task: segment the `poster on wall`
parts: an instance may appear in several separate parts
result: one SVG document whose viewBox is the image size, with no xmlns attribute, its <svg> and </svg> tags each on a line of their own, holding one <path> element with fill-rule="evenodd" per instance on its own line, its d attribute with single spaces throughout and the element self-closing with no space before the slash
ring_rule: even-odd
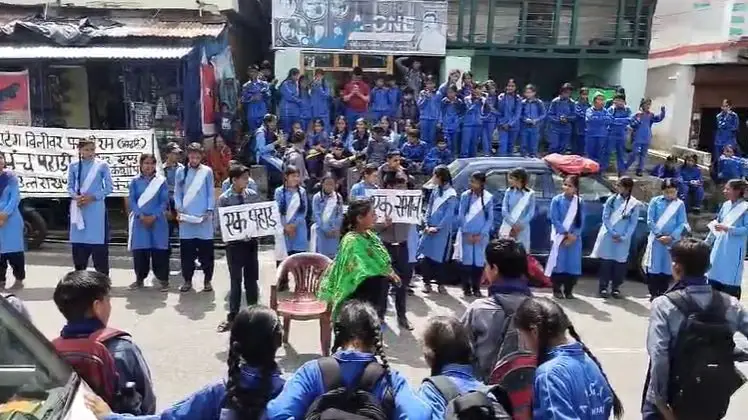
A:
<svg viewBox="0 0 748 420">
<path fill-rule="evenodd" d="M 17 125 L 27 126 L 31 125 L 29 78 L 28 70 L 19 72 L 0 72 L 0 124 Z"/>
<path fill-rule="evenodd" d="M 204 49 L 202 55 L 200 70 L 201 96 L 200 94 L 201 104 L 201 113 L 202 129 L 203 135 L 212 135 L 216 134 L 216 126 L 215 121 L 216 109 L 215 105 L 216 97 L 215 91 L 216 83 L 216 75 L 212 64 L 208 61 Z"/>
<path fill-rule="evenodd" d="M 97 130 L 69 129 L 0 125 L 0 152 L 5 158 L 7 167 L 13 169 L 19 178 L 21 193 L 23 197 L 68 197 L 67 179 L 70 163 L 78 159 L 77 143 L 81 139 L 93 138 L 96 142 L 98 158 L 108 163 L 113 183 L 113 196 L 128 196 L 129 183 L 139 172 L 139 158 L 142 153 L 154 153 L 154 130 Z M 160 153 L 155 153 L 160 169 Z"/>
<path fill-rule="evenodd" d="M 408 0 L 400 1 L 378 0 L 371 1 L 351 0 L 273 0 L 272 11 L 273 48 L 289 47 L 322 50 L 374 52 L 389 54 L 410 55 L 442 55 L 446 54 L 447 0 Z"/>
</svg>

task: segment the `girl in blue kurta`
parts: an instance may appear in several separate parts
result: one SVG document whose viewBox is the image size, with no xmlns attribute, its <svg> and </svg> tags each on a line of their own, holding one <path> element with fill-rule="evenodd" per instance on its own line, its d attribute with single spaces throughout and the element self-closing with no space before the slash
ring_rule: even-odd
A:
<svg viewBox="0 0 748 420">
<path fill-rule="evenodd" d="M 308 206 L 306 190 L 300 184 L 300 170 L 292 165 L 288 165 L 284 172 L 284 184 L 275 190 L 274 199 L 278 203 L 283 229 L 283 241 L 276 242 L 276 260 L 278 264 L 289 255 L 307 251 L 309 247 L 307 234 L 306 215 Z"/>
<path fill-rule="evenodd" d="M 20 190 L 18 178 L 11 170 L 5 168 L 5 160 L 4 155 L 0 154 L 0 290 L 5 289 L 7 268 L 10 264 L 16 282 L 10 287 L 15 290 L 23 288 L 23 282 L 25 278 L 25 259 L 24 222 L 19 208 L 20 198 Z"/>
<path fill-rule="evenodd" d="M 445 165 L 441 165 L 434 168 L 432 180 L 436 186 L 431 192 L 425 218 L 425 225 L 420 240 L 418 251 L 423 257 L 421 261 L 421 269 L 424 285 L 424 293 L 430 293 L 432 289 L 431 282 L 436 281 L 437 289 L 440 294 L 446 293 L 446 289 L 442 283 L 444 266 L 447 261 L 448 251 L 452 234 L 452 227 L 459 200 L 452 184 L 451 174 Z"/>
<path fill-rule="evenodd" d="M 195 259 L 199 260 L 204 276 L 204 291 L 209 293 L 213 290 L 211 284 L 214 268 L 214 236 L 213 213 L 215 206 L 215 197 L 213 172 L 208 166 L 201 164 L 203 157 L 203 147 L 198 143 L 192 143 L 187 148 L 188 165 L 178 171 L 176 176 L 175 205 L 178 214 L 180 242 L 180 259 L 182 275 L 184 282 L 180 289 L 181 292 L 187 292 L 192 290 L 192 281 L 195 269 Z"/>
<path fill-rule="evenodd" d="M 72 198 L 70 209 L 70 240 L 72 244 L 72 253 L 75 270 L 85 270 L 88 265 L 89 256 L 93 260 L 93 264 L 96 271 L 108 275 L 109 271 L 109 263 L 108 246 L 109 236 L 106 212 L 105 199 L 113 190 L 113 186 L 109 167 L 106 162 L 95 157 L 96 146 L 93 139 L 83 139 L 78 142 L 79 160 L 71 164 L 68 173 L 68 192 Z"/>
<path fill-rule="evenodd" d="M 516 311 L 514 321 L 523 340 L 538 357 L 538 366 L 535 373 L 533 389 L 533 419 L 538 420 L 558 419 L 595 420 L 609 420 L 612 414 L 618 420 L 622 419 L 624 410 L 620 400 L 612 388 L 597 359 L 583 342 L 566 314 L 559 304 L 545 297 L 532 297 L 525 300 Z"/>
<path fill-rule="evenodd" d="M 473 296 L 481 298 L 480 281 L 485 261 L 485 250 L 490 238 L 490 232 L 493 227 L 494 214 L 493 209 L 493 195 L 485 191 L 486 175 L 481 172 L 476 172 L 471 175 L 469 190 L 462 193 L 460 198 L 457 222 L 458 229 L 454 253 L 454 259 L 461 261 L 461 272 L 463 292 L 466 297 Z"/>
<path fill-rule="evenodd" d="M 653 198 L 649 203 L 647 215 L 647 222 L 650 233 L 648 239 L 643 262 L 643 267 L 646 271 L 648 276 L 648 286 L 650 294 L 650 301 L 663 294 L 667 291 L 672 273 L 671 269 L 672 263 L 670 253 L 670 248 L 672 244 L 680 239 L 683 230 L 687 221 L 684 203 L 677 196 L 677 181 L 671 178 L 664 178 L 661 185 L 662 195 Z"/>
<path fill-rule="evenodd" d="M 602 223 L 591 256 L 593 258 L 600 258 L 599 287 L 599 297 L 608 298 L 608 289 L 612 282 L 612 289 L 610 295 L 615 298 L 621 298 L 620 286 L 622 285 L 628 267 L 627 263 L 629 255 L 631 239 L 638 223 L 639 207 L 640 203 L 631 195 L 634 184 L 632 177 L 624 176 L 619 179 L 617 186 L 618 194 L 610 196 L 603 207 Z"/>
<path fill-rule="evenodd" d="M 300 121 L 301 105 L 301 101 L 298 81 L 300 77 L 300 72 L 296 67 L 289 70 L 287 78 L 282 82 L 279 89 L 280 95 L 280 102 L 278 107 L 280 120 L 280 127 L 286 135 L 291 135 L 293 123 Z"/>
<path fill-rule="evenodd" d="M 398 420 L 424 420 L 431 419 L 431 413 L 427 406 L 418 398 L 400 373 L 391 369 L 384 354 L 381 333 L 382 325 L 376 312 L 370 304 L 355 300 L 348 300 L 337 312 L 334 322 L 335 339 L 333 346 L 334 354 L 330 357 L 310 361 L 301 366 L 290 378 L 283 390 L 267 407 L 267 420 L 302 419 L 309 408 L 318 397 L 328 391 L 325 387 L 321 364 L 329 365 L 331 369 L 338 369 L 343 386 L 349 389 L 353 388 L 368 365 L 372 363 L 379 363 L 384 371 L 384 375 L 373 387 L 372 394 L 381 401 L 387 398 L 391 399 L 392 411 L 387 418 Z"/>
<path fill-rule="evenodd" d="M 321 180 L 322 190 L 313 196 L 312 205 L 314 224 L 312 227 L 312 238 L 310 250 L 327 256 L 332 259 L 337 253 L 340 237 L 341 226 L 343 215 L 343 200 L 340 194 L 336 193 L 336 183 L 331 173 L 326 173 Z"/>
<path fill-rule="evenodd" d="M 499 131 L 499 154 L 506 157 L 512 153 L 519 134 L 520 126 L 519 122 L 522 108 L 522 99 L 517 95 L 516 88 L 516 84 L 514 79 L 509 79 L 505 88 L 505 91 L 500 94 L 498 98 L 498 118 L 497 123 Z"/>
<path fill-rule="evenodd" d="M 578 194 L 579 186 L 579 176 L 571 175 L 564 178 L 562 193 L 555 196 L 550 203 L 549 218 L 552 226 L 551 235 L 552 247 L 545 270 L 545 274 L 551 277 L 554 297 L 558 299 L 573 299 L 573 288 L 581 274 L 582 246 L 582 240 L 581 236 L 584 218 L 584 205 Z"/>
<path fill-rule="evenodd" d="M 169 240 L 168 233 L 169 227 L 165 216 L 168 204 L 168 187 L 165 182 L 165 178 L 156 172 L 156 159 L 154 155 L 146 153 L 140 156 L 140 175 L 131 181 L 129 187 L 128 206 L 130 210 L 128 246 L 133 255 L 133 263 L 136 279 L 130 288 L 142 288 L 145 280 L 151 270 L 160 284 L 162 291 L 168 291 L 169 264 L 168 253 Z"/>
<path fill-rule="evenodd" d="M 525 98 L 522 102 L 520 120 L 522 125 L 521 132 L 522 139 L 521 144 L 521 150 L 522 156 L 538 157 L 538 148 L 541 135 L 541 127 L 546 115 L 546 109 L 544 103 L 536 97 L 536 87 L 530 84 L 525 87 Z"/>
<path fill-rule="evenodd" d="M 709 282 L 713 288 L 736 297 L 737 299 L 741 299 L 741 290 L 743 267 L 746 251 L 746 239 L 748 235 L 748 203 L 743 198 L 747 183 L 742 179 L 734 179 L 727 182 L 723 190 L 724 195 L 728 199 L 723 204 L 716 219 L 709 224 L 710 232 L 706 240 L 712 244 L 712 249 L 710 257 L 711 267 L 707 275 Z"/>
<path fill-rule="evenodd" d="M 460 153 L 460 158 L 477 157 L 478 144 L 481 138 L 482 122 L 481 112 L 485 100 L 484 100 L 479 86 L 475 86 L 471 94 L 463 98 L 465 111 L 462 122 L 463 124 L 461 136 Z"/>
<path fill-rule="evenodd" d="M 530 236 L 530 223 L 535 214 L 535 202 L 534 191 L 528 188 L 528 175 L 525 169 L 521 168 L 516 168 L 508 173 L 509 188 L 507 188 L 502 201 L 502 223 L 499 232 L 499 237 L 513 237 L 524 246 L 526 252 L 529 254 L 531 249 Z"/>
<path fill-rule="evenodd" d="M 86 405 L 99 419 L 116 420 L 158 420 L 162 419 L 181 420 L 201 419 L 206 420 L 245 419 L 259 419 L 263 417 L 267 403 L 281 392 L 285 383 L 275 360 L 277 351 L 282 343 L 282 325 L 274 311 L 262 306 L 256 305 L 238 312 L 231 326 L 230 338 L 227 361 L 228 369 L 227 377 L 206 386 L 156 415 L 135 416 L 113 413 L 100 397 L 90 394 L 86 401 Z"/>
<path fill-rule="evenodd" d="M 377 180 L 378 168 L 376 164 L 368 164 L 363 169 L 360 181 L 353 185 L 350 192 L 350 199 L 351 201 L 355 199 L 366 198 L 366 191 L 370 189 L 378 189 Z"/>
</svg>

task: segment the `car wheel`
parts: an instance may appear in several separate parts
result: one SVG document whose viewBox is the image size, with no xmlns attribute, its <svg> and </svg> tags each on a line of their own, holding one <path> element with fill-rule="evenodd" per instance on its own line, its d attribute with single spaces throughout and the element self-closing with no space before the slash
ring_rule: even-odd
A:
<svg viewBox="0 0 748 420">
<path fill-rule="evenodd" d="M 48 230 L 47 223 L 40 213 L 34 209 L 28 208 L 22 208 L 22 214 L 24 222 L 24 237 L 27 245 L 27 249 L 31 250 L 35 249 L 39 249 L 46 238 Z"/>
</svg>

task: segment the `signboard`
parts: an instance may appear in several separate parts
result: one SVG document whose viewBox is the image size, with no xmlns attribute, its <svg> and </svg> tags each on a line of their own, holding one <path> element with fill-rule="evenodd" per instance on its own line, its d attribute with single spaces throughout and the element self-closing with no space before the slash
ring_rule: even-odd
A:
<svg viewBox="0 0 748 420">
<path fill-rule="evenodd" d="M 154 130 L 99 130 L 67 129 L 0 125 L 0 152 L 4 155 L 7 167 L 13 169 L 19 177 L 21 194 L 26 197 L 68 197 L 67 178 L 70 163 L 78 159 L 77 142 L 81 139 L 94 138 L 97 146 L 97 157 L 107 162 L 109 166 L 113 183 L 113 196 L 127 196 L 129 184 L 133 177 L 139 174 L 139 158 L 142 153 L 154 153 Z M 160 163 L 159 153 L 155 153 L 158 161 Z"/>
<path fill-rule="evenodd" d="M 273 48 L 301 48 L 315 50 L 354 51 L 361 52 L 406 55 L 431 55 L 442 56 L 446 54 L 447 8 L 447 0 L 405 0 L 401 1 L 381 0 L 364 1 L 359 0 L 273 0 L 272 7 Z"/>
<path fill-rule="evenodd" d="M 21 125 L 27 126 L 31 124 L 29 77 L 28 70 L 19 72 L 0 72 L 0 124 Z"/>
<path fill-rule="evenodd" d="M 376 214 L 379 222 L 381 222 L 389 217 L 393 223 L 419 224 L 421 220 L 423 200 L 422 192 L 418 190 L 400 190 L 378 189 L 366 190 L 367 197 L 372 197 Z"/>
<path fill-rule="evenodd" d="M 225 243 L 252 238 L 266 236 L 272 236 L 282 232 L 282 227 L 281 218 L 277 202 L 273 201 L 254 203 L 233 206 L 221 207 L 218 208 L 219 216 L 219 222 L 222 239 Z"/>
</svg>

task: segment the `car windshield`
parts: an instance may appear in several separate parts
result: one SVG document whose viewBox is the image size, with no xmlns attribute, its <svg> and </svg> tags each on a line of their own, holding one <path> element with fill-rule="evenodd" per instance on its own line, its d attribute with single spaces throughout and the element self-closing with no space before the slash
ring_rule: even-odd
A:
<svg viewBox="0 0 748 420">
<path fill-rule="evenodd" d="M 448 165 L 448 169 L 452 177 L 455 178 L 460 170 L 461 170 L 466 166 L 466 162 L 465 161 L 461 159 L 457 159 Z"/>
<path fill-rule="evenodd" d="M 10 418 L 15 418 L 12 413 L 28 413 L 23 418 L 42 418 L 47 411 L 60 409 L 64 404 L 63 398 L 69 391 L 65 388 L 71 386 L 73 377 L 71 369 L 60 359 L 46 340 L 36 328 L 9 304 L 5 298 L 0 297 L 0 417 L 10 414 Z"/>
<path fill-rule="evenodd" d="M 608 197 L 613 193 L 609 188 L 594 177 L 584 176 L 579 178 L 579 194 L 582 199 L 586 201 L 596 201 Z M 561 175 L 553 174 L 553 178 L 555 190 L 557 193 L 561 193 L 564 178 Z"/>
</svg>

